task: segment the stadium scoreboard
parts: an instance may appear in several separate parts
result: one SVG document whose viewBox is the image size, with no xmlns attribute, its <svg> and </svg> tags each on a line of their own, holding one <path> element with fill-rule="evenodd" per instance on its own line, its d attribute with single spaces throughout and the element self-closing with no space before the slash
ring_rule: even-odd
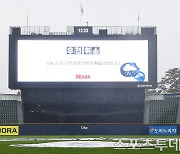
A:
<svg viewBox="0 0 180 154">
<path fill-rule="evenodd" d="M 74 35 L 24 35 L 13 33 L 9 35 L 9 86 L 11 89 L 34 88 L 152 88 L 156 86 L 157 78 L 157 35 L 107 35 L 95 35 L 93 32 L 93 27 L 85 26 L 74 27 Z"/>
</svg>

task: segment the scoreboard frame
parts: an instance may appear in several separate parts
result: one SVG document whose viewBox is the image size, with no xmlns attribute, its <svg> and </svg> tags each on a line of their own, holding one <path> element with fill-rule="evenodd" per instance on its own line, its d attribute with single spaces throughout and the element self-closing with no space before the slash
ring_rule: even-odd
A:
<svg viewBox="0 0 180 154">
<path fill-rule="evenodd" d="M 157 84 L 157 35 L 95 35 L 88 33 L 86 36 L 84 32 L 83 35 L 76 34 L 72 35 L 19 35 L 15 33 L 16 34 L 10 34 L 9 37 L 9 88 L 12 89 L 16 89 L 37 88 L 60 88 L 58 89 L 65 88 L 155 88 Z M 17 57 L 18 59 L 18 40 L 148 40 L 148 82 L 18 82 L 17 78 L 18 66 Z M 80 31 L 78 30 L 81 27 L 77 27 L 77 31 Z M 92 32 L 92 29 L 90 29 L 90 32 Z"/>
</svg>

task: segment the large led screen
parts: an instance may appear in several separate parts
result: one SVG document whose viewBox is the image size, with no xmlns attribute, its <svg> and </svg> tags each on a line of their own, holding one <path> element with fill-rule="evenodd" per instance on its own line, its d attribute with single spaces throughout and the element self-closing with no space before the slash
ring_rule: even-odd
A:
<svg viewBox="0 0 180 154">
<path fill-rule="evenodd" d="M 83 82 L 136 82 L 140 83 L 145 82 L 149 82 L 149 69 L 148 52 L 148 40 L 18 40 L 17 49 L 17 82 Z"/>
</svg>

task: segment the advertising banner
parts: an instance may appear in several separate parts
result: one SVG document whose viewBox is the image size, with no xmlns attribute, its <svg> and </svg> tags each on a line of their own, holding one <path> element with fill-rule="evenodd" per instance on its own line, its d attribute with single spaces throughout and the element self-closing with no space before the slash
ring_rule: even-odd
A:
<svg viewBox="0 0 180 154">
<path fill-rule="evenodd" d="M 177 135 L 177 126 L 149 126 L 149 135 Z"/>
<path fill-rule="evenodd" d="M 3 135 L 19 135 L 19 126 L 0 126 L 0 136 Z"/>
</svg>

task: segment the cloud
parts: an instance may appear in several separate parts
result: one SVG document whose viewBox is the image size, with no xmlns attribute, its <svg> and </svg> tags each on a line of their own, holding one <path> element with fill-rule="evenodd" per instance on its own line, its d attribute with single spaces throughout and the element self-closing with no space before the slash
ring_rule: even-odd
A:
<svg viewBox="0 0 180 154">
<path fill-rule="evenodd" d="M 134 66 L 129 65 L 131 64 L 126 64 L 123 70 L 126 71 L 134 71 L 138 69 Z"/>
</svg>

